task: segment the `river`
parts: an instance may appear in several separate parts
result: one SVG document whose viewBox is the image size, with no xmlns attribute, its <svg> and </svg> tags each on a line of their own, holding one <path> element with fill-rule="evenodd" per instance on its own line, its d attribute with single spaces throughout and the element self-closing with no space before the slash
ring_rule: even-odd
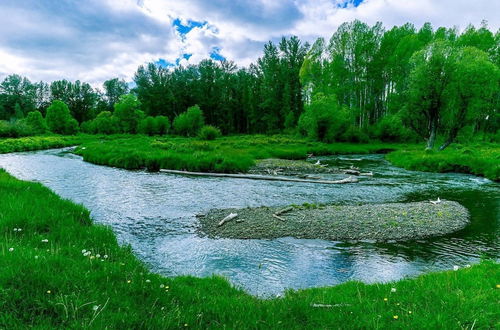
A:
<svg viewBox="0 0 500 330">
<path fill-rule="evenodd" d="M 352 165 L 374 173 L 373 177 L 363 177 L 359 183 L 344 185 L 259 181 L 240 179 L 194 177 L 126 170 L 90 164 L 63 149 L 43 151 L 0 155 L 0 166 L 19 179 L 41 182 L 61 196 L 83 205 L 89 209 L 95 222 L 111 226 L 121 244 L 130 244 L 137 256 L 147 264 L 152 271 L 168 276 L 189 275 L 202 277 L 214 274 L 225 276 L 236 286 L 258 296 L 269 297 L 283 294 L 284 290 L 334 285 L 351 280 L 358 280 L 369 283 L 396 280 L 409 276 L 476 263 L 484 256 L 500 259 L 500 185 L 487 179 L 470 175 L 450 173 L 443 174 L 409 171 L 392 166 L 380 155 L 359 155 L 320 157 L 321 162 L 344 167 Z M 213 208 L 272 206 L 307 203 L 365 203 L 419 201 L 438 198 L 458 201 L 467 207 L 471 215 L 471 224 L 462 231 L 443 237 L 407 242 L 336 242 L 287 238 L 263 240 L 209 239 L 198 234 L 196 214 L 204 213 Z"/>
</svg>

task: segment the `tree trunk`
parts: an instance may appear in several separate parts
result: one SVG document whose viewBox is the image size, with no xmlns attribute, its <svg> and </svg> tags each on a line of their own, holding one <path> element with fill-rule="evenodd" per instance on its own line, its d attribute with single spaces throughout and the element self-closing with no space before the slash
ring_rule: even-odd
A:
<svg viewBox="0 0 500 330">
<path fill-rule="evenodd" d="M 441 151 L 448 147 L 453 141 L 450 139 L 448 139 L 444 144 L 439 147 L 439 151 Z"/>
<path fill-rule="evenodd" d="M 434 147 L 436 136 L 436 124 L 434 120 L 431 124 L 429 137 L 427 141 L 427 145 L 426 149 L 433 149 Z"/>
</svg>

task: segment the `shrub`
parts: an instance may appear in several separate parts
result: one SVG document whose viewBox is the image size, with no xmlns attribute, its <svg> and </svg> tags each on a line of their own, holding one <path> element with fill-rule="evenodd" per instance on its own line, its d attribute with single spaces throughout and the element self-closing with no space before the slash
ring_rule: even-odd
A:
<svg viewBox="0 0 500 330">
<path fill-rule="evenodd" d="M 404 126 L 401 117 L 397 114 L 392 115 L 387 115 L 380 120 L 375 126 L 374 131 L 374 137 L 382 141 L 387 142 L 407 141 L 413 138 L 413 132 Z"/>
<path fill-rule="evenodd" d="M 29 112 L 25 120 L 25 123 L 29 126 L 30 126 L 34 134 L 42 134 L 46 132 L 48 128 L 46 122 L 41 113 L 42 112 L 36 111 L 31 111 L 33 112 Z"/>
<path fill-rule="evenodd" d="M 131 94 L 127 94 L 122 96 L 119 102 L 114 105 L 114 111 L 113 115 L 117 118 L 122 132 L 125 133 L 136 133 L 138 124 L 144 116 L 143 112 L 139 110 L 140 103 L 136 96 Z"/>
<path fill-rule="evenodd" d="M 348 126 L 349 120 L 347 111 L 339 105 L 334 95 L 326 96 L 322 93 L 318 93 L 313 97 L 313 101 L 306 108 L 305 112 L 300 116 L 298 124 L 299 130 L 300 133 L 313 139 L 326 142 L 332 142 L 339 138 Z"/>
<path fill-rule="evenodd" d="M 137 132 L 141 134 L 145 134 L 150 136 L 158 134 L 159 130 L 156 118 L 151 116 L 148 116 L 140 121 L 138 125 Z"/>
<path fill-rule="evenodd" d="M 68 106 L 63 102 L 58 100 L 54 100 L 47 110 L 46 120 L 48 128 L 53 132 L 59 134 L 63 134 L 67 135 L 74 134 L 78 131 L 78 124 L 76 120 L 71 116 Z"/>
<path fill-rule="evenodd" d="M 170 120 L 165 116 L 157 116 L 156 118 L 156 122 L 159 136 L 160 135 L 165 135 L 169 132 L 171 125 Z"/>
<path fill-rule="evenodd" d="M 219 137 L 221 136 L 221 131 L 216 127 L 210 125 L 206 125 L 202 127 L 199 134 L 199 138 L 203 140 L 214 140 Z"/>
<path fill-rule="evenodd" d="M 204 119 L 203 114 L 201 110 L 197 104 L 187 109 L 187 111 L 180 114 L 174 119 L 173 124 L 174 129 L 176 133 L 185 136 L 196 136 L 204 123 Z"/>
<path fill-rule="evenodd" d="M 349 142 L 362 143 L 367 143 L 369 142 L 369 138 L 367 134 L 359 128 L 354 126 L 349 126 L 347 130 L 343 133 L 342 134 L 340 138 L 341 141 Z"/>
</svg>

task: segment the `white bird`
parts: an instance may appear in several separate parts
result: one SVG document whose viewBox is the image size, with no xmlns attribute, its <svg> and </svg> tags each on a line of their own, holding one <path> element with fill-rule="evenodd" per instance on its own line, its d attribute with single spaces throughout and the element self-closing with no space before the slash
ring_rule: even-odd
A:
<svg viewBox="0 0 500 330">
<path fill-rule="evenodd" d="M 435 205 L 441 203 L 441 201 L 439 197 L 438 198 L 436 201 L 432 201 L 432 200 L 429 202 Z"/>
</svg>

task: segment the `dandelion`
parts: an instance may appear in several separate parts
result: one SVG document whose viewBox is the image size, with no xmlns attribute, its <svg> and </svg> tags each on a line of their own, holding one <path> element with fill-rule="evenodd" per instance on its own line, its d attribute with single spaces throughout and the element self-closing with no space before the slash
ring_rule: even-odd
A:
<svg viewBox="0 0 500 330">
<path fill-rule="evenodd" d="M 80 252 L 85 255 L 87 251 L 88 250 L 84 249 Z"/>
<path fill-rule="evenodd" d="M 127 283 L 130 284 L 131 282 L 131 280 L 127 280 Z"/>
<path fill-rule="evenodd" d="M 150 283 L 152 281 L 148 279 L 147 278 L 145 282 L 148 283 Z"/>
<path fill-rule="evenodd" d="M 90 256 L 90 259 L 94 259 L 96 257 L 94 256 Z"/>
<path fill-rule="evenodd" d="M 42 239 L 41 242 L 46 243 L 48 243 L 48 239 Z"/>
<path fill-rule="evenodd" d="M 13 250 L 15 249 L 11 247 L 10 249 L 9 247 L 9 252 L 15 251 Z"/>
<path fill-rule="evenodd" d="M 17 231 L 20 232 L 23 230 L 20 228 L 19 227 Z"/>
<path fill-rule="evenodd" d="M 382 299 L 386 302 L 388 301 L 388 298 L 386 298 Z"/>
<path fill-rule="evenodd" d="M 188 324 L 186 323 L 185 322 L 184 327 L 188 327 Z"/>
<path fill-rule="evenodd" d="M 169 288 L 169 286 L 164 287 L 168 290 Z"/>
<path fill-rule="evenodd" d="M 500 289 L 500 284 L 497 284 L 496 287 L 498 289 Z"/>
<path fill-rule="evenodd" d="M 51 290 L 47 290 L 47 294 L 51 294 Z"/>
<path fill-rule="evenodd" d="M 396 303 L 397 306 L 401 305 L 399 304 L 401 303 Z"/>
<path fill-rule="evenodd" d="M 453 265 L 453 269 L 454 271 L 458 271 L 459 270 L 459 266 L 455 265 L 454 267 Z"/>
<path fill-rule="evenodd" d="M 164 288 L 165 287 L 163 283 L 162 285 L 161 283 L 160 288 Z"/>
<path fill-rule="evenodd" d="M 33 258 L 38 259 L 40 257 L 37 255 Z"/>
<path fill-rule="evenodd" d="M 96 258 L 100 258 L 101 257 L 99 253 L 98 255 L 97 253 Z"/>
<path fill-rule="evenodd" d="M 408 311 L 408 314 L 412 314 L 412 311 Z"/>
<path fill-rule="evenodd" d="M 398 315 L 394 315 L 393 318 L 394 320 L 398 320 L 399 316 Z"/>
<path fill-rule="evenodd" d="M 108 255 L 104 255 L 104 257 L 102 258 L 107 259 L 108 257 Z"/>
<path fill-rule="evenodd" d="M 96 311 L 100 308 L 99 307 L 98 305 L 94 305 L 92 309 L 94 310 L 92 311 Z"/>
<path fill-rule="evenodd" d="M 464 267 L 467 268 L 471 268 L 471 266 L 472 265 L 468 264 Z"/>
<path fill-rule="evenodd" d="M 391 288 L 391 293 L 394 293 L 398 290 L 396 288 Z"/>
</svg>

